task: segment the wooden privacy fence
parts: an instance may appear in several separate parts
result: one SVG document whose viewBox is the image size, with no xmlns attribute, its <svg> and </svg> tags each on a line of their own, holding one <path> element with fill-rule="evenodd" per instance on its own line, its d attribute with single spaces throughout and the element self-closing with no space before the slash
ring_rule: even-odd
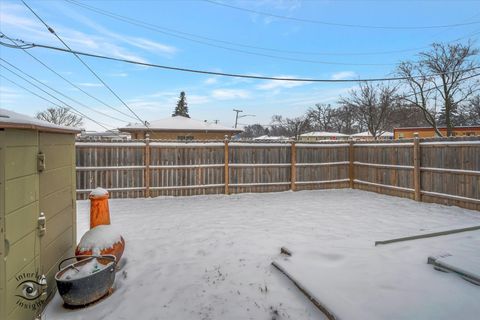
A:
<svg viewBox="0 0 480 320">
<path fill-rule="evenodd" d="M 90 191 L 98 185 L 109 190 L 112 198 L 175 196 L 207 194 L 257 192 L 334 188 L 355 188 L 430 202 L 449 204 L 480 210 L 480 139 L 472 140 L 422 140 L 417 139 L 399 142 L 360 142 L 298 143 L 292 142 L 280 143 L 210 142 L 169 142 L 144 140 L 129 142 L 77 142 L 77 199 L 86 199 Z"/>
</svg>

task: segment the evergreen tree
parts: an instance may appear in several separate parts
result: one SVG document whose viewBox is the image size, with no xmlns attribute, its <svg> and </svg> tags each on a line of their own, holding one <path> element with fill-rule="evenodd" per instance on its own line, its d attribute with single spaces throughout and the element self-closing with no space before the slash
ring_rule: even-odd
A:
<svg viewBox="0 0 480 320">
<path fill-rule="evenodd" d="M 188 105 L 186 100 L 186 96 L 184 91 L 183 90 L 180 94 L 174 113 L 173 112 L 172 116 L 182 116 L 190 118 L 189 114 L 188 113 Z"/>
</svg>

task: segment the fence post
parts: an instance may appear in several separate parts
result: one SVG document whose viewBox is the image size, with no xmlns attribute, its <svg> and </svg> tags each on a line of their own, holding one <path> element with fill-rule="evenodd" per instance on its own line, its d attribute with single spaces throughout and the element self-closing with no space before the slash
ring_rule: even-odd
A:
<svg viewBox="0 0 480 320">
<path fill-rule="evenodd" d="M 415 192 L 414 195 L 414 199 L 417 201 L 421 201 L 421 176 L 420 165 L 421 159 L 419 135 L 416 131 L 414 134 L 413 156 L 414 172 L 413 171 L 414 187 Z"/>
<path fill-rule="evenodd" d="M 291 144 L 291 189 L 292 191 L 296 191 L 296 153 L 297 155 L 296 149 L 296 145 L 294 140 Z"/>
<path fill-rule="evenodd" d="M 150 140 L 148 132 L 146 135 L 145 142 L 145 152 L 144 156 L 145 166 L 144 176 L 145 186 L 145 196 L 146 198 L 150 197 L 150 161 L 151 163 L 150 154 Z"/>
<path fill-rule="evenodd" d="M 229 140 L 227 135 L 225 135 L 224 142 L 224 174 L 225 186 L 224 193 L 228 195 L 229 193 L 229 148 L 228 143 L 229 145 Z"/>
<path fill-rule="evenodd" d="M 354 145 L 353 140 L 350 140 L 349 143 L 349 187 L 352 189 L 354 189 Z"/>
</svg>

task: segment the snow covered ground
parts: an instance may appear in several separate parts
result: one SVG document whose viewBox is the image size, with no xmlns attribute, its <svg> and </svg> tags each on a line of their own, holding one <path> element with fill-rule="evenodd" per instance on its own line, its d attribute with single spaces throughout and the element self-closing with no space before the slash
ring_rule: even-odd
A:
<svg viewBox="0 0 480 320">
<path fill-rule="evenodd" d="M 351 318 L 353 308 L 370 308 L 384 292 L 393 291 L 396 296 L 411 302 L 409 286 L 385 287 L 379 291 L 367 280 L 376 278 L 376 272 L 387 269 L 390 276 L 396 270 L 416 273 L 406 274 L 404 278 L 421 280 L 426 276 L 425 284 L 430 284 L 432 276 L 448 283 L 441 288 L 448 290 L 450 283 L 453 287 L 451 304 L 461 304 L 466 313 L 454 318 L 468 319 L 472 312 L 480 313 L 478 303 L 472 306 L 471 301 L 480 301 L 480 288 L 452 275 L 438 272 L 426 264 L 426 253 L 437 254 L 440 249 L 457 250 L 479 256 L 480 231 L 438 238 L 434 240 L 423 240 L 373 247 L 374 241 L 438 230 L 480 224 L 480 213 L 459 208 L 415 202 L 411 200 L 348 189 L 336 190 L 251 194 L 142 199 L 110 200 L 111 223 L 119 228 L 126 242 L 124 272 L 118 272 L 113 295 L 99 303 L 81 310 L 69 310 L 62 307 L 62 300 L 57 294 L 48 306 L 44 314 L 43 320 L 155 319 L 323 319 L 322 314 L 277 270 L 270 265 L 274 259 L 288 265 L 294 263 L 306 284 L 321 294 L 338 314 L 348 316 L 343 319 L 362 319 L 363 313 Z M 89 228 L 89 201 L 78 201 L 78 238 Z M 428 301 L 418 301 L 410 306 L 435 308 L 440 306 L 430 305 L 437 295 L 450 295 L 450 291 L 438 292 L 424 288 Z M 421 250 L 414 250 L 414 257 L 404 253 L 401 260 L 410 266 L 406 269 L 395 263 L 396 253 L 407 252 L 419 242 L 423 243 Z M 337 284 L 349 263 L 355 263 L 358 272 Z M 281 245 L 287 247 L 295 253 L 288 262 L 279 254 Z M 400 314 L 401 309 L 389 310 L 376 306 L 389 315 Z M 362 304 L 349 304 L 348 297 L 361 298 Z M 421 319 L 410 313 L 408 319 Z M 375 255 L 371 262 L 368 255 Z M 471 298 L 462 300 L 468 294 Z M 399 306 L 409 307 L 406 303 Z"/>
</svg>

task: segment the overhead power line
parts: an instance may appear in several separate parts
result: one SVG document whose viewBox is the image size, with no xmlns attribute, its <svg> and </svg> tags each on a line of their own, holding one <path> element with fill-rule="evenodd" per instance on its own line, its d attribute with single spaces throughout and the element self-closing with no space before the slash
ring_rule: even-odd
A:
<svg viewBox="0 0 480 320">
<path fill-rule="evenodd" d="M 3 78 L 11 83 L 24 90 L 39 98 L 48 102 L 55 106 L 60 107 L 65 107 L 69 109 L 69 111 L 73 113 L 83 117 L 91 121 L 100 126 L 108 131 L 113 131 L 100 122 L 91 118 L 85 114 L 57 98 L 54 98 L 62 102 L 63 104 L 64 105 L 60 105 L 32 91 L 16 82 L 1 74 L 0 73 L 0 77 Z M 29 82 L 29 81 L 21 77 L 25 81 Z M 44 92 L 48 94 L 49 93 L 44 91 Z"/>
<path fill-rule="evenodd" d="M 198 39 L 230 45 L 240 47 L 279 53 L 302 55 L 333 56 L 345 56 L 382 55 L 416 51 L 428 48 L 428 46 L 413 48 L 385 51 L 359 52 L 321 52 L 309 51 L 287 50 L 283 49 L 258 46 L 209 37 L 165 27 L 139 20 L 102 9 L 74 0 L 64 0 L 74 5 L 107 17 L 142 28 L 169 36 L 197 43 L 204 45 L 236 52 L 251 54 L 257 54 L 257 52 L 253 52 L 212 44 Z M 459 41 L 479 34 L 480 30 L 450 41 L 451 42 Z M 193 40 L 191 37 L 198 38 Z M 302 62 L 311 62 L 309 61 L 299 61 Z"/>
<path fill-rule="evenodd" d="M 14 43 L 14 44 L 3 43 L 3 45 L 10 48 L 21 49 L 29 49 L 33 47 L 31 44 L 23 44 L 19 45 Z M 5 38 L 9 39 L 2 31 L 0 37 L 1 38 Z"/>
<path fill-rule="evenodd" d="M 18 77 L 22 79 L 38 89 L 52 97 L 60 102 L 72 112 L 86 118 L 102 127 L 108 131 L 110 131 L 118 135 L 118 134 L 112 131 L 112 129 L 107 128 L 105 124 L 91 118 L 77 109 L 68 104 L 62 100 L 54 96 L 48 92 L 39 87 L 27 79 L 18 74 L 1 64 L 0 63 L 0 67 L 2 67 Z M 0 77 L 8 81 L 30 93 L 58 107 L 64 107 L 28 89 L 14 81 L 8 78 L 1 74 L 0 73 Z M 480 76 L 480 72 L 475 74 L 471 75 L 461 79 L 458 81 L 464 81 Z M 418 93 L 414 93 L 400 97 L 404 99 L 411 97 L 416 95 Z M 438 89 L 434 87 L 424 91 L 427 92 Z"/>
<path fill-rule="evenodd" d="M 212 75 L 229 77 L 262 80 L 287 81 L 292 82 L 310 82 L 339 83 L 368 82 L 395 81 L 408 79 L 411 77 L 389 77 L 369 78 L 347 79 L 330 79 L 308 78 L 279 77 L 265 76 L 260 76 L 236 73 L 229 73 L 212 71 L 195 69 L 178 67 L 157 64 L 131 60 L 84 52 L 74 50 L 70 50 L 53 46 L 31 43 L 31 48 L 37 47 L 38 48 L 43 48 L 63 52 L 74 53 L 78 55 L 113 61 L 115 61 L 144 66 L 176 71 L 200 74 Z M 480 67 L 474 67 L 469 69 L 459 70 L 452 72 L 434 73 L 427 75 L 421 75 L 415 76 L 412 78 L 422 78 L 454 73 L 462 71 L 466 72 L 480 69 Z M 0 45 L 4 45 L 4 43 L 0 41 Z"/>
<path fill-rule="evenodd" d="M 29 52 L 24 48 L 20 47 L 23 51 L 25 53 L 42 65 L 50 71 L 78 90 L 82 92 L 86 95 L 100 103 L 105 106 L 131 119 L 135 119 L 136 120 L 137 119 L 130 114 L 124 112 L 106 103 L 82 89 L 82 88 L 70 81 L 52 68 Z M 5 38 L 7 39 L 15 45 L 17 44 L 14 39 L 12 39 L 8 37 L 2 32 L 0 32 L 0 38 Z M 122 120 L 121 121 L 127 122 L 129 121 Z"/>
<path fill-rule="evenodd" d="M 148 129 L 147 122 L 142 120 L 119 96 L 108 84 L 104 82 L 98 74 L 86 63 L 73 51 L 71 49 L 68 45 L 43 19 L 24 1 L 22 0 L 22 2 L 37 18 L 47 29 L 51 33 L 69 50 L 69 52 L 73 53 L 76 58 L 100 81 L 125 107 L 142 123 L 143 122 Z"/>
<path fill-rule="evenodd" d="M 154 29 L 155 31 L 170 35 L 174 37 L 185 39 L 194 42 L 202 44 L 209 46 L 250 55 L 259 56 L 275 59 L 281 60 L 298 62 L 305 63 L 319 64 L 334 65 L 357 66 L 389 66 L 393 64 L 379 63 L 346 63 L 342 62 L 322 61 L 289 57 L 257 52 L 250 51 L 241 49 L 237 49 L 216 44 L 207 43 L 207 42 L 176 34 L 169 32 L 162 31 L 157 28 L 150 26 L 149 29 Z M 132 22 L 132 20 L 128 20 L 132 23 L 139 24 L 138 22 Z M 143 22 L 142 24 L 144 27 L 145 25 Z M 124 17 L 122 20 L 126 20 Z M 79 6 L 84 6 L 83 4 Z"/>
<path fill-rule="evenodd" d="M 417 26 L 392 26 L 372 25 L 354 24 L 340 23 L 320 20 L 301 18 L 282 15 L 256 10 L 235 6 L 228 3 L 211 0 L 202 0 L 215 5 L 255 14 L 262 15 L 279 19 L 300 22 L 332 26 L 353 28 L 374 29 L 397 30 L 415 30 L 428 29 L 451 28 L 467 26 L 480 24 L 480 21 L 467 22 L 441 25 Z"/>
<path fill-rule="evenodd" d="M 70 97 L 55 89 L 51 87 L 34 77 L 28 74 L 17 67 L 6 60 L 0 57 L 0 60 L 7 64 L 11 67 L 20 72 L 24 75 L 30 78 L 40 84 L 44 86 L 52 91 L 73 102 L 85 108 L 109 118 L 119 121 L 124 122 L 129 122 L 124 120 L 110 115 L 102 112 L 86 105 Z"/>
</svg>

